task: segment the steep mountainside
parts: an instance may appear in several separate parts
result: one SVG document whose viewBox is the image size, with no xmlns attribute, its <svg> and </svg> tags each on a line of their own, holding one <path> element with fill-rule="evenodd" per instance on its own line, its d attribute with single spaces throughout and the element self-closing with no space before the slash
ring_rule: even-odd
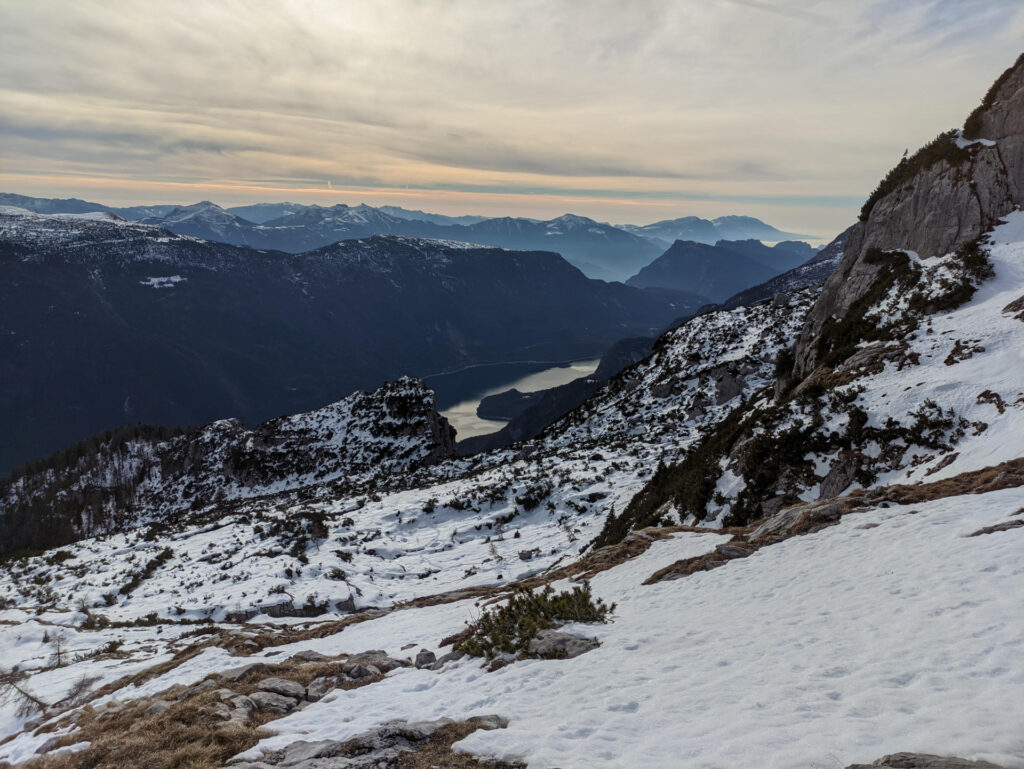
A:
<svg viewBox="0 0 1024 769">
<path fill-rule="evenodd" d="M 0 216 L 0 359 L 0 466 L 4 469 L 50 453 L 104 429 L 128 423 L 193 426 L 231 415 L 249 424 L 322 406 L 358 388 L 369 388 L 408 372 L 423 375 L 477 362 L 561 359 L 598 355 L 623 336 L 654 333 L 675 318 L 692 312 L 704 300 L 589 280 L 555 254 L 464 246 L 466 244 L 383 237 L 343 243 L 300 255 L 258 251 L 197 240 L 99 214 L 48 217 L 7 211 Z"/>
<path fill-rule="evenodd" d="M 678 240 L 667 251 L 626 281 L 627 285 L 640 288 L 655 287 L 700 293 L 713 302 L 719 302 L 746 288 L 763 283 L 780 272 L 740 253 L 724 247 Z"/>
<path fill-rule="evenodd" d="M 957 131 L 944 133 L 912 157 L 901 161 L 885 178 L 862 208 L 861 219 L 850 233 L 842 262 L 824 287 L 823 293 L 802 331 L 795 350 L 796 372 L 799 376 L 809 375 L 821 359 L 816 340 L 830 318 L 844 316 L 869 293 L 884 267 L 868 258 L 874 249 L 903 249 L 924 257 L 940 256 L 978 238 L 1002 217 L 1024 204 L 1024 54 L 992 87 L 979 108 L 968 118 L 969 136 Z"/>
</svg>

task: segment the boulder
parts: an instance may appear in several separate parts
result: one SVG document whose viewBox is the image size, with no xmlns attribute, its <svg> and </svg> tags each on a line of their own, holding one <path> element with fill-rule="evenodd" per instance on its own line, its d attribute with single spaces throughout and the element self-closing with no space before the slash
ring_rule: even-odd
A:
<svg viewBox="0 0 1024 769">
<path fill-rule="evenodd" d="M 714 551 L 728 559 L 744 558 L 749 556 L 753 551 L 752 549 L 729 543 L 720 544 L 715 547 Z"/>
<path fill-rule="evenodd" d="M 432 652 L 426 649 L 421 649 L 415 659 L 415 666 L 418 668 L 424 668 L 433 665 L 436 661 L 436 655 Z"/>
<path fill-rule="evenodd" d="M 329 661 L 330 657 L 318 652 L 311 650 L 302 650 L 290 656 L 287 660 L 297 660 L 307 662 L 320 662 Z"/>
<path fill-rule="evenodd" d="M 600 646 L 598 641 L 553 630 L 541 630 L 529 643 L 528 648 L 529 652 L 545 659 L 567 659 L 579 656 Z"/>
<path fill-rule="evenodd" d="M 226 680 L 232 682 L 239 682 L 257 674 L 269 672 L 269 668 L 265 663 L 259 662 L 255 662 L 226 670 L 221 672 L 220 676 Z"/>
<path fill-rule="evenodd" d="M 271 692 L 258 691 L 250 695 L 251 701 L 260 709 L 279 715 L 283 715 L 292 711 L 298 704 L 298 700 L 285 696 Z"/>
<path fill-rule="evenodd" d="M 306 698 L 310 701 L 317 701 L 321 699 L 328 693 L 337 686 L 337 679 L 332 676 L 321 676 L 311 682 L 306 689 Z"/>
<path fill-rule="evenodd" d="M 262 691 L 278 694 L 298 700 L 304 699 L 306 694 L 306 688 L 297 682 L 280 678 L 272 677 L 263 680 L 258 683 L 257 688 Z"/>
<path fill-rule="evenodd" d="M 380 675 L 381 671 L 373 665 L 365 665 L 358 663 L 346 663 L 343 667 L 343 672 L 349 677 L 357 680 L 371 676 Z"/>
</svg>

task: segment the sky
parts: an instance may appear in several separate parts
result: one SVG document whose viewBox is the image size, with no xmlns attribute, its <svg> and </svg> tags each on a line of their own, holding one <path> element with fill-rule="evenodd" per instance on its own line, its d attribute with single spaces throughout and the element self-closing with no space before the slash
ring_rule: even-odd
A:
<svg viewBox="0 0 1024 769">
<path fill-rule="evenodd" d="M 753 215 L 787 230 L 829 237 L 854 221 L 861 202 L 903 153 L 960 124 L 994 80 L 1022 52 L 1024 3 L 1009 0 L 467 0 L 0 0 L 0 190 L 44 197 L 78 197 L 110 204 L 189 203 L 208 198 L 226 206 L 262 201 L 396 205 L 445 213 L 550 217 L 570 212 L 605 221 L 640 224 L 682 216 Z"/>
</svg>

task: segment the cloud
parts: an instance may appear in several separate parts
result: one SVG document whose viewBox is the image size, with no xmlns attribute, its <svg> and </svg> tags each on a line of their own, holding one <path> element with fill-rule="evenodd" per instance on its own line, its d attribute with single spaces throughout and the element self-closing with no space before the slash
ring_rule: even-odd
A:
<svg viewBox="0 0 1024 769">
<path fill-rule="evenodd" d="M 693 0 L 689 2 L 517 0 L 502 3 L 292 0 L 271 3 L 195 0 L 136 2 L 129 0 L 0 0 L 0 169 L 20 179 L 74 177 L 235 188 L 255 179 L 293 180 L 299 188 L 309 180 L 396 195 L 404 188 L 484 194 L 542 197 L 560 214 L 572 202 L 582 213 L 613 212 L 611 200 L 631 214 L 664 215 L 660 202 L 720 204 L 717 213 L 735 213 L 739 201 L 832 200 L 826 226 L 836 230 L 856 215 L 856 202 L 903 152 L 962 120 L 997 74 L 1016 57 L 1024 30 L 1024 10 L 1016 3 L 973 0 L 874 0 L 857 4 L 834 0 Z M 791 229 L 817 231 L 823 206 L 786 205 Z"/>
</svg>

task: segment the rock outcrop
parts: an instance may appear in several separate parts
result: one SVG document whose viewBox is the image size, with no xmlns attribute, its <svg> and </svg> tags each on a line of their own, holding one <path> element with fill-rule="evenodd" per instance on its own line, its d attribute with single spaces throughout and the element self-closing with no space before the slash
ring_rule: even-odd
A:
<svg viewBox="0 0 1024 769">
<path fill-rule="evenodd" d="M 980 236 L 1000 218 L 1024 203 L 1024 55 L 996 81 L 977 112 L 968 119 L 969 137 L 955 131 L 944 135 L 909 159 L 904 159 L 881 186 L 864 207 L 861 220 L 850 232 L 840 264 L 824 285 L 821 295 L 809 314 L 795 346 L 795 374 L 799 380 L 811 373 L 819 362 L 815 341 L 827 319 L 842 316 L 870 289 L 882 267 L 863 259 L 871 249 L 912 250 L 922 257 L 943 255 Z"/>
</svg>

